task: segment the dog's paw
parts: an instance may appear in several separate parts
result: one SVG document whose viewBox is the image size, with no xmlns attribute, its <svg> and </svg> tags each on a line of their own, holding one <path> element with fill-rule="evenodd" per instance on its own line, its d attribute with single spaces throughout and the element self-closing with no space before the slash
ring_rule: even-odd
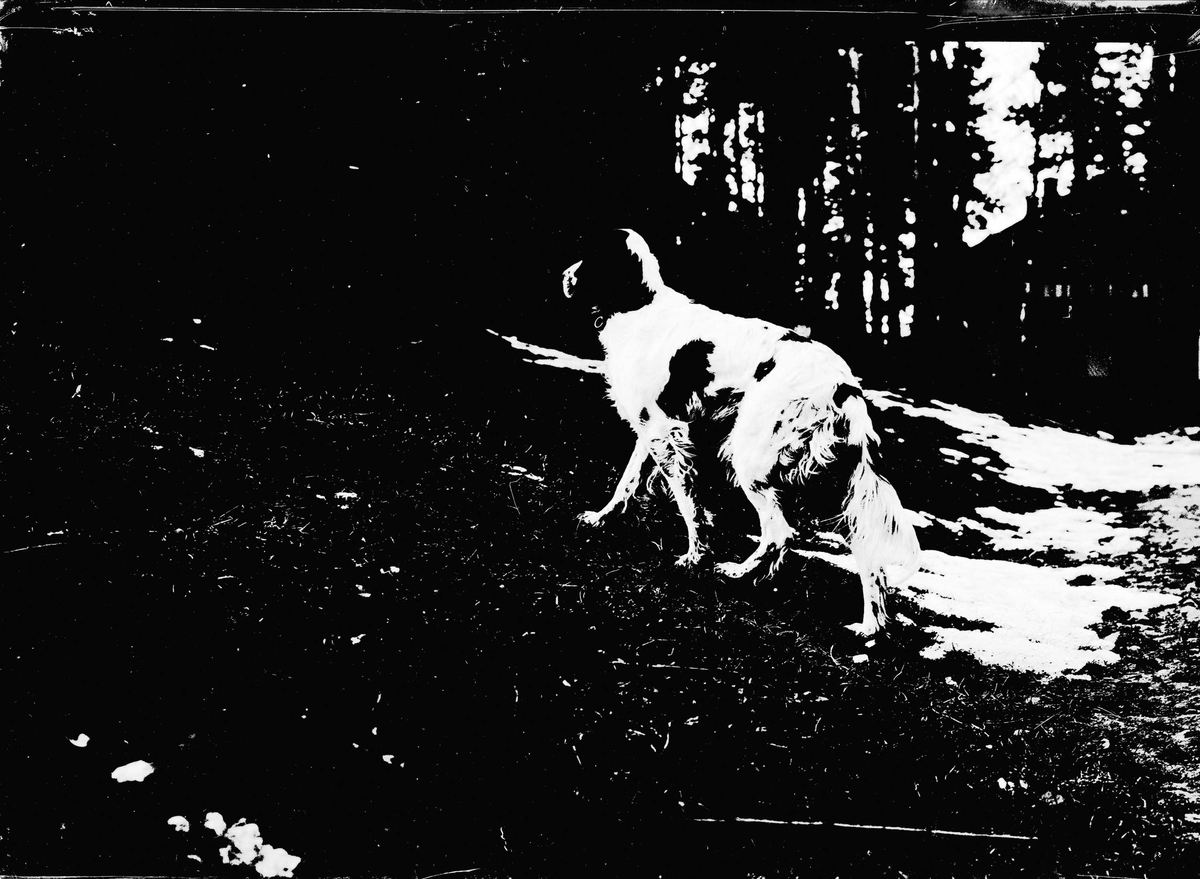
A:
<svg viewBox="0 0 1200 879">
<path fill-rule="evenodd" d="M 748 565 L 744 563 L 728 562 L 723 562 L 714 566 L 715 571 L 721 575 L 733 579 L 741 578 L 754 569 L 755 565 Z"/>
<path fill-rule="evenodd" d="M 873 621 L 869 623 L 863 622 L 846 625 L 846 628 L 853 633 L 863 638 L 868 638 L 878 633 L 881 627 L 877 622 Z"/>
<path fill-rule="evenodd" d="M 594 527 L 599 526 L 603 519 L 603 514 L 596 511 L 585 511 L 578 516 L 578 521 L 583 524 Z"/>
<path fill-rule="evenodd" d="M 688 549 L 689 550 L 677 558 L 675 564 L 681 567 L 691 567 L 696 565 L 701 559 L 703 555 L 703 548 Z"/>
</svg>

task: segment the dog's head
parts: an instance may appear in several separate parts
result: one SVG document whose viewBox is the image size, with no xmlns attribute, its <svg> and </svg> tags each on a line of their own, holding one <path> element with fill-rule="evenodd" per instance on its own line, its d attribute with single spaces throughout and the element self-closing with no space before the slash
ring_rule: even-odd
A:
<svg viewBox="0 0 1200 879">
<path fill-rule="evenodd" d="M 664 287 L 657 260 L 642 237 L 631 229 L 617 229 L 595 236 L 584 243 L 582 258 L 563 271 L 562 286 L 564 295 L 590 310 L 598 326 L 616 314 L 635 310 L 649 304 L 656 293 Z"/>
</svg>

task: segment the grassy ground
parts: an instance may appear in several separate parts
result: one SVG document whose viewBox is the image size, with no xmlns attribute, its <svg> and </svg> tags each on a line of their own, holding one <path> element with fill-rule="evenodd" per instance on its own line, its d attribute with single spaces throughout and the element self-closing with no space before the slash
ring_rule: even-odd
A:
<svg viewBox="0 0 1200 879">
<path fill-rule="evenodd" d="M 1180 875 L 1196 853 L 1186 827 L 1200 692 L 1194 649 L 1197 625 L 1185 611 L 1109 616 L 1102 633 L 1120 629 L 1124 662 L 1053 680 L 983 665 L 960 653 L 926 661 L 928 612 L 902 601 L 895 608 L 914 620 L 865 647 L 841 628 L 858 615 L 856 581 L 828 564 L 795 558 L 769 583 L 726 583 L 709 570 L 674 567 L 684 535 L 667 502 L 645 494 L 600 531 L 578 527 L 575 514 L 605 501 L 631 444 L 593 377 L 519 364 L 501 342 L 484 339 L 477 354 L 490 369 L 458 368 L 436 341 L 402 350 L 395 371 L 211 368 L 201 350 L 139 358 L 111 351 L 102 370 L 51 357 L 35 395 L 4 410 L 3 459 L 8 502 L 0 513 L 7 587 L 4 748 L 9 767 L 0 819 L 0 871 L 207 874 L 217 869 L 219 840 L 199 826 L 208 810 L 257 822 L 266 841 L 304 858 L 295 875 L 476 875 L 979 876 Z M 937 447 L 953 440 L 931 430 L 891 450 L 908 503 L 1020 504 L 1019 489 L 997 481 L 962 487 L 938 465 Z M 111 769 L 140 758 L 156 768 L 142 784 L 116 784 Z M 932 534 L 936 547 L 970 551 L 971 535 Z M 718 554 L 744 553 L 748 545 L 731 526 Z M 1163 568 L 1163 585 L 1185 591 L 1187 573 Z M 176 814 L 190 817 L 187 835 L 166 824 Z M 66 741 L 82 732 L 92 737 L 86 749 Z"/>
</svg>

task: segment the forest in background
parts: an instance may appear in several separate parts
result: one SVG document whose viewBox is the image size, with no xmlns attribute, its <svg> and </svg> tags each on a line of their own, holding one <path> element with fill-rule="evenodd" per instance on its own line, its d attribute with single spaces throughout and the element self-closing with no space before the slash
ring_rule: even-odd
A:
<svg viewBox="0 0 1200 879">
<path fill-rule="evenodd" d="M 1177 121 L 1190 116 L 1175 55 L 1157 53 L 1153 44 L 1121 42 L 896 42 L 889 44 L 827 46 L 805 54 L 785 78 L 682 57 L 656 84 L 682 93 L 677 170 L 690 190 L 684 236 L 715 242 L 745 236 L 762 241 L 761 263 L 752 257 L 741 268 L 765 282 L 764 298 L 781 311 L 780 320 L 812 324 L 818 336 L 886 359 L 894 370 L 917 364 L 944 370 L 948 347 L 957 367 L 978 374 L 1032 380 L 1112 377 L 1132 382 L 1160 375 L 1195 379 L 1197 338 L 1192 283 L 1175 258 L 1189 228 L 1180 210 L 1191 190 L 1186 144 Z"/>
<path fill-rule="evenodd" d="M 221 350 L 238 369 L 266 369 L 264 352 L 302 351 L 299 362 L 327 365 L 325 381 L 343 372 L 386 375 L 395 344 L 484 326 L 586 353 L 592 333 L 563 310 L 556 281 L 581 236 L 603 225 L 636 227 L 659 253 L 667 280 L 701 302 L 791 325 L 802 324 L 844 352 L 869 382 L 924 385 L 933 393 L 998 384 L 1020 393 L 1063 382 L 1106 395 L 1197 378 L 1198 318 L 1188 257 L 1194 228 L 1190 141 L 1197 77 L 1179 34 L 1119 22 L 1137 40 L 1117 43 L 1096 28 L 1051 30 L 1051 39 L 982 42 L 901 19 L 780 15 L 579 14 L 390 16 L 365 29 L 354 17 L 199 17 L 166 29 L 156 16 L 74 16 L 81 33 L 11 33 L 5 65 L 7 164 L 23 181 L 5 197 L 6 255 L 12 268 L 15 327 L 5 362 L 62 384 L 111 371 L 113 363 L 165 338 Z M 394 300 L 404 303 L 405 320 L 385 318 Z"/>
</svg>

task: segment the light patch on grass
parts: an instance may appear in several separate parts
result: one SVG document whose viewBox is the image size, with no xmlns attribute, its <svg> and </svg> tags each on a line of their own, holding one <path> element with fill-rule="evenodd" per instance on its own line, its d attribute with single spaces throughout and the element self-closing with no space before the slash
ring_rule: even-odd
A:
<svg viewBox="0 0 1200 879">
<path fill-rule="evenodd" d="M 1069 486 L 1081 491 L 1148 491 L 1156 486 L 1200 485 L 1200 444 L 1184 437 L 1160 434 L 1139 438 L 1132 444 L 1123 444 L 1050 426 L 1014 426 L 995 414 L 977 412 L 960 406 L 934 401 L 928 406 L 916 406 L 888 393 L 868 392 L 871 402 L 880 408 L 900 407 L 908 416 L 937 419 L 959 430 L 962 441 L 992 449 L 1006 466 L 998 474 L 1011 483 L 1057 492 Z"/>
<path fill-rule="evenodd" d="M 1177 602 L 1175 597 L 1112 583 L 1124 572 L 1110 565 L 1088 564 L 1070 567 L 1043 567 L 1000 560 L 964 558 L 926 549 L 922 554 L 922 569 L 898 589 L 924 609 L 945 617 L 957 617 L 990 625 L 991 629 L 959 629 L 944 624 L 926 627 L 936 642 L 921 653 L 934 660 L 953 650 L 962 650 L 984 663 L 1049 675 L 1075 671 L 1090 663 L 1108 664 L 1117 660 L 1115 635 L 1104 639 L 1088 627 L 1100 622 L 1104 611 L 1113 606 L 1131 611 L 1142 611 Z M 809 550 L 795 550 L 806 557 L 820 558 L 847 571 L 856 571 L 852 556 Z M 1081 578 L 1092 578 L 1093 583 L 1070 585 Z"/>
<path fill-rule="evenodd" d="M 227 827 L 222 815 L 216 812 L 210 812 L 206 814 L 205 827 L 211 829 L 218 835 L 223 835 Z"/>
<path fill-rule="evenodd" d="M 976 509 L 980 521 L 961 516 L 957 523 L 985 536 L 997 550 L 1030 552 L 1055 549 L 1081 560 L 1108 557 L 1179 554 L 1200 542 L 1200 445 L 1185 436 L 1158 434 L 1119 444 L 1109 435 L 1088 435 L 1050 426 L 1016 426 L 995 415 L 935 401 L 918 407 L 891 394 L 870 394 L 880 408 L 898 407 L 908 416 L 936 419 L 960 431 L 959 441 L 994 451 L 998 466 L 985 469 L 1012 484 L 1044 490 L 1056 496 L 1044 509 L 1014 512 L 988 505 Z M 1130 573 L 1114 565 L 1087 564 L 1076 567 L 1057 567 L 988 559 L 968 559 L 928 550 L 922 553 L 923 570 L 903 586 L 918 604 L 936 613 L 991 624 L 990 630 L 961 630 L 948 626 L 928 628 L 938 641 L 925 654 L 935 658 L 954 648 L 968 652 L 983 662 L 1049 674 L 1078 670 L 1089 662 L 1110 663 L 1117 659 L 1116 641 L 1102 639 L 1091 629 L 1109 606 L 1137 612 L 1177 602 L 1177 597 L 1111 582 Z M 1066 487 L 1089 492 L 1144 492 L 1163 487 L 1172 489 L 1168 497 L 1142 503 L 1139 509 L 1150 517 L 1145 527 L 1127 527 L 1118 512 L 1072 506 L 1059 495 Z M 941 521 L 926 511 L 923 518 Z"/>
<path fill-rule="evenodd" d="M 274 847 L 265 843 L 260 850 L 260 860 L 255 866 L 256 872 L 265 877 L 272 877 L 276 876 L 291 877 L 295 868 L 301 861 L 300 857 L 289 854 L 286 850 Z"/>
<path fill-rule="evenodd" d="M 961 534 L 964 530 L 964 520 L 953 521 L 936 516 L 926 512 L 917 512 L 906 510 L 909 519 L 914 526 L 918 528 L 927 528 L 932 526 L 936 522 L 949 530 L 955 534 Z"/>
<path fill-rule="evenodd" d="M 80 748 L 86 747 L 91 738 L 87 735 L 82 733 L 76 738 L 67 740 L 73 745 Z"/>
<path fill-rule="evenodd" d="M 155 771 L 153 765 L 143 760 L 138 760 L 117 768 L 111 773 L 111 777 L 119 782 L 142 781 Z"/>
<path fill-rule="evenodd" d="M 962 650 L 987 663 L 1047 674 L 1058 674 L 1079 669 L 1090 662 L 1108 664 L 1117 660 L 1115 636 L 1105 639 L 1089 628 L 1100 622 L 1103 612 L 1110 607 L 1141 611 L 1176 602 L 1176 598 L 1159 593 L 1122 586 L 1109 582 L 1123 573 L 1120 569 L 1095 563 L 1073 567 L 1039 567 L 1007 561 L 962 558 L 934 551 L 923 552 L 924 569 L 903 586 L 917 603 L 936 613 L 990 623 L 991 630 L 963 630 L 935 625 L 928 629 L 938 640 L 922 654 L 935 659 L 954 649 Z M 1096 578 L 1092 584 L 1070 585 L 1080 577 Z"/>
<path fill-rule="evenodd" d="M 1106 513 L 1060 505 L 1045 509 L 1023 513 L 1014 513 L 994 507 L 981 507 L 976 512 L 983 518 L 1009 527 L 999 529 L 967 520 L 959 520 L 969 527 L 986 534 L 996 549 L 1034 552 L 1044 549 L 1062 550 L 1080 559 L 1102 555 L 1125 555 L 1139 551 L 1148 529 L 1119 527 L 1120 515 L 1114 512 Z"/>
<path fill-rule="evenodd" d="M 503 467 L 507 475 L 517 477 L 523 477 L 538 482 L 543 481 L 543 477 L 528 471 L 528 469 L 520 465 L 512 464 L 504 464 Z"/>
<path fill-rule="evenodd" d="M 302 858 L 290 854 L 284 849 L 264 843 L 258 825 L 254 823 L 247 823 L 244 818 L 228 826 L 220 813 L 211 812 L 206 815 L 205 826 L 231 841 L 232 845 L 222 847 L 219 852 L 223 863 L 233 865 L 253 865 L 258 874 L 265 877 L 291 877 Z"/>
<path fill-rule="evenodd" d="M 245 823 L 244 818 L 227 829 L 225 835 L 234 845 L 221 848 L 220 853 L 223 863 L 230 864 L 251 864 L 257 857 L 262 846 L 262 840 L 257 824 Z"/>
<path fill-rule="evenodd" d="M 1175 488 L 1168 497 L 1142 503 L 1138 508 L 1149 515 L 1151 527 L 1148 531 L 1147 542 L 1160 551 L 1183 551 L 1190 554 L 1200 549 L 1200 486 Z M 1195 559 L 1180 557 L 1176 561 L 1187 562 Z"/>
</svg>

